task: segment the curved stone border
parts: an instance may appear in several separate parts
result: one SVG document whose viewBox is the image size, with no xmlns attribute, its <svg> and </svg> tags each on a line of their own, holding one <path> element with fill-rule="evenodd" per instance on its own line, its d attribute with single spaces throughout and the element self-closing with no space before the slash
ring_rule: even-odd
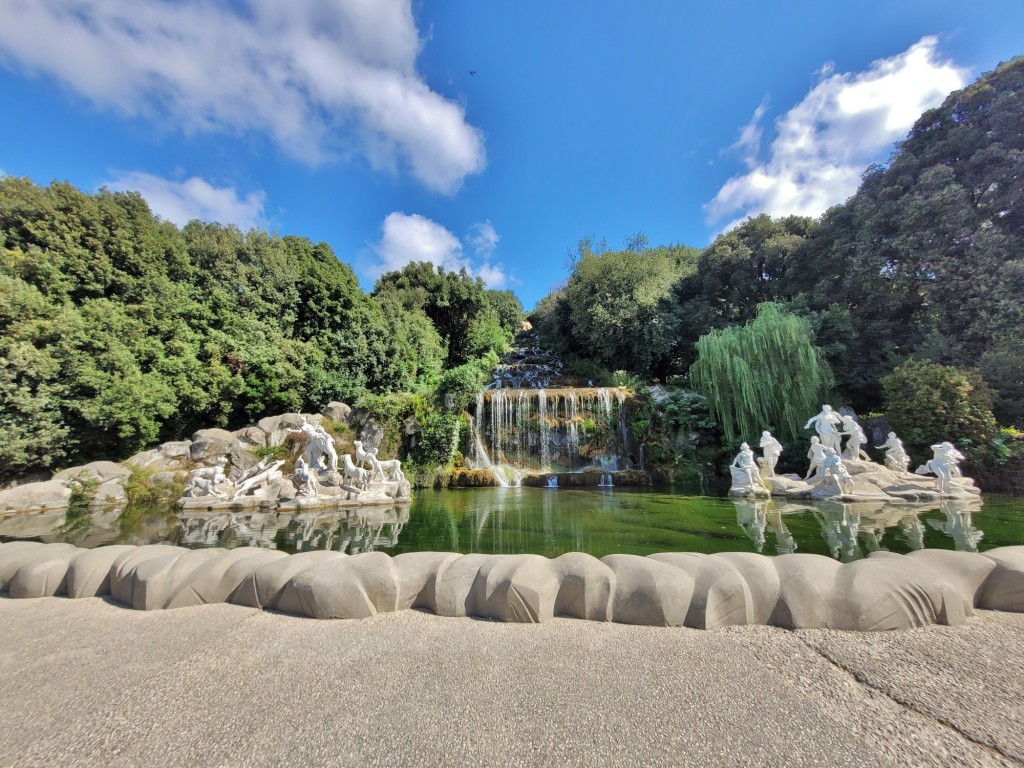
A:
<svg viewBox="0 0 1024 768">
<path fill-rule="evenodd" d="M 361 618 L 404 609 L 424 609 L 443 616 L 472 616 L 510 622 L 541 622 L 557 616 L 645 625 L 709 628 L 733 625 L 764 624 L 792 629 L 823 628 L 865 631 L 903 629 L 934 623 L 957 625 L 978 608 L 1024 612 L 1024 546 L 1003 547 L 980 554 L 926 549 L 903 555 L 875 551 L 869 558 L 845 564 L 820 555 L 794 554 L 771 557 L 748 553 L 663 553 L 646 557 L 618 554 L 599 559 L 582 553 L 568 553 L 552 560 L 538 555 L 492 555 L 421 552 L 396 555 L 372 552 L 350 556 L 329 550 L 292 554 L 255 548 L 194 550 L 170 545 L 112 546 L 86 550 L 68 544 L 0 543 L 0 590 L 17 599 L 61 595 L 73 598 L 107 595 L 135 609 L 150 610 L 226 602 L 317 618 Z"/>
</svg>

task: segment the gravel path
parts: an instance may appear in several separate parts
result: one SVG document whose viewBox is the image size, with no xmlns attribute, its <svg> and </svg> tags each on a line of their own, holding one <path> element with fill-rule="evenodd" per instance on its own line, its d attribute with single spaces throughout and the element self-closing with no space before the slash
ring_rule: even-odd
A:
<svg viewBox="0 0 1024 768">
<path fill-rule="evenodd" d="M 136 612 L 99 599 L 50 599 L 0 601 L 0 766 L 643 765 L 756 766 L 1024 766 L 1024 615 L 980 612 L 963 627 L 866 634 L 749 627 L 707 631 L 629 626 L 563 619 L 537 626 L 445 618 L 409 611 L 358 621 L 316 621 L 223 604 L 168 611 Z"/>
</svg>

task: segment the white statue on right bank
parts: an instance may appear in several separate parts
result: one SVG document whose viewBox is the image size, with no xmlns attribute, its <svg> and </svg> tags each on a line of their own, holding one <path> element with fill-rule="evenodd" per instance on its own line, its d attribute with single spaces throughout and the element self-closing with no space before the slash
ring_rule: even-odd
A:
<svg viewBox="0 0 1024 768">
<path fill-rule="evenodd" d="M 183 492 L 183 496 L 192 498 L 203 497 L 210 497 L 227 498 L 228 494 L 224 489 L 232 487 L 224 471 L 228 460 L 222 456 L 214 467 L 200 467 L 192 471 L 190 478 Z"/>
<path fill-rule="evenodd" d="M 951 442 L 946 441 L 932 446 L 933 454 L 933 458 L 943 461 L 949 468 L 952 477 L 961 477 L 962 473 L 959 467 L 959 462 L 965 459 L 965 456 L 957 450 Z"/>
<path fill-rule="evenodd" d="M 868 442 L 863 430 L 852 415 L 843 415 L 841 418 L 844 430 L 841 435 L 847 437 L 846 447 L 841 454 L 842 457 L 848 459 L 870 461 L 870 456 L 863 450 L 863 446 Z"/>
<path fill-rule="evenodd" d="M 804 479 L 809 480 L 813 477 L 817 477 L 823 474 L 823 465 L 825 458 L 825 447 L 818 436 L 813 436 L 811 440 L 807 457 L 810 461 L 809 467 L 805 475 Z"/>
<path fill-rule="evenodd" d="M 770 431 L 763 431 L 760 439 L 759 446 L 762 450 L 763 456 L 759 461 L 761 468 L 763 474 L 769 477 L 775 477 L 775 468 L 780 456 L 783 451 L 783 447 L 779 441 L 771 435 Z"/>
<path fill-rule="evenodd" d="M 842 422 L 841 417 L 828 404 L 824 404 L 820 413 L 808 420 L 803 429 L 809 429 L 813 426 L 821 442 L 825 448 L 833 448 L 838 454 L 841 450 L 841 436 L 837 428 Z"/>
<path fill-rule="evenodd" d="M 892 471 L 906 473 L 908 470 L 910 458 L 906 451 L 902 441 L 897 436 L 895 432 L 889 431 L 886 442 L 874 448 L 879 449 L 885 449 L 886 453 L 884 461 L 884 465 Z"/>
<path fill-rule="evenodd" d="M 825 448 L 825 457 L 822 466 L 823 472 L 826 477 L 831 478 L 835 481 L 840 493 L 851 493 L 853 489 L 853 480 L 848 470 L 845 466 L 840 455 L 833 448 Z"/>
<path fill-rule="evenodd" d="M 747 492 L 768 492 L 760 473 L 753 452 L 748 443 L 743 442 L 740 451 L 736 456 L 730 467 L 732 478 L 732 486 L 729 493 L 740 494 Z"/>
<path fill-rule="evenodd" d="M 297 495 L 305 497 L 315 497 L 319 495 L 319 485 L 315 475 L 310 469 L 302 457 L 296 458 L 292 480 L 297 490 Z"/>
</svg>

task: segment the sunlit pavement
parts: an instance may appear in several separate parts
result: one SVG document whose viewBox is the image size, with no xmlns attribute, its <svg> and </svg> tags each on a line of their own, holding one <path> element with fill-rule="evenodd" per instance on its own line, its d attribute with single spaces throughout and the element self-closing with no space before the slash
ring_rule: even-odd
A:
<svg viewBox="0 0 1024 768">
<path fill-rule="evenodd" d="M 5 600 L 0 598 L 0 766 L 563 765 L 856 765 L 873 766 L 1024 765 L 1024 615 L 979 612 L 964 626 L 865 634 L 749 627 L 707 631 L 626 626 L 562 619 L 543 625 L 515 625 L 404 612 L 361 621 L 320 621 L 273 614 L 226 604 L 168 611 L 136 612 L 100 599 Z"/>
</svg>

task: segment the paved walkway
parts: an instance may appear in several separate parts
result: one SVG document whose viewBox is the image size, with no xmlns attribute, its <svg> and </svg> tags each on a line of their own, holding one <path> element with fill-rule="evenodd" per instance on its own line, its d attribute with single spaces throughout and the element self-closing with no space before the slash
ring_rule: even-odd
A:
<svg viewBox="0 0 1024 768">
<path fill-rule="evenodd" d="M 227 605 L 139 613 L 99 599 L 0 600 L 0 766 L 644 765 L 1024 766 L 1024 615 L 982 612 L 960 628 L 936 627 L 897 633 L 790 632 L 762 626 L 708 631 L 627 626 L 561 619 L 538 627 L 439 617 L 409 611 L 362 621 L 315 621 Z"/>
</svg>

